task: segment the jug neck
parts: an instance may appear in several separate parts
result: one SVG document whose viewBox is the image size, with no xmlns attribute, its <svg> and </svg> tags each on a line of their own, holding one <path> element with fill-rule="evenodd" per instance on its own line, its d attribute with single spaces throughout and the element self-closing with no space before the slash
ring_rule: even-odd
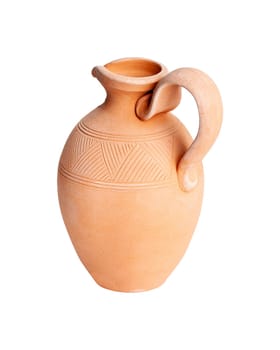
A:
<svg viewBox="0 0 280 350">
<path fill-rule="evenodd" d="M 112 89 L 106 90 L 107 95 L 103 106 L 109 113 L 112 109 L 114 112 L 116 111 L 124 117 L 122 118 L 128 117 L 131 115 L 135 116 L 134 115 L 135 111 L 135 107 L 138 100 L 144 94 L 149 91 L 149 90 L 142 92 L 132 92 L 120 90 Z"/>
<path fill-rule="evenodd" d="M 147 59 L 137 58 L 126 58 L 111 62 L 103 66 L 97 66 L 92 71 L 92 75 L 97 78 L 106 90 L 107 96 L 103 105 L 108 111 L 111 109 L 125 117 L 135 116 L 135 106 L 138 99 L 146 93 L 153 90 L 158 81 L 167 74 L 167 69 L 161 64 Z"/>
</svg>

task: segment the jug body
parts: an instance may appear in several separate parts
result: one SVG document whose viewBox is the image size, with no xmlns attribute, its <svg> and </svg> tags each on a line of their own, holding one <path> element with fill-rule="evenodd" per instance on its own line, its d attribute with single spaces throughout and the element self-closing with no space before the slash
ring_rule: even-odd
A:
<svg viewBox="0 0 280 350">
<path fill-rule="evenodd" d="M 196 161 L 195 186 L 189 192 L 181 189 L 178 179 L 178 165 L 193 143 L 193 139 L 182 123 L 169 111 L 159 113 L 146 121 L 141 120 L 137 114 L 137 101 L 153 91 L 156 85 L 167 73 L 165 67 L 152 61 L 141 59 L 125 59 L 112 62 L 104 67 L 94 68 L 93 73 L 106 89 L 107 95 L 105 102 L 87 115 L 77 124 L 67 140 L 60 159 L 58 175 L 58 193 L 62 215 L 71 240 L 80 259 L 90 274 L 99 285 L 112 290 L 128 292 L 148 290 L 160 286 L 171 273 L 185 253 L 197 223 L 201 207 L 203 191 L 203 169 L 201 160 Z"/>
</svg>

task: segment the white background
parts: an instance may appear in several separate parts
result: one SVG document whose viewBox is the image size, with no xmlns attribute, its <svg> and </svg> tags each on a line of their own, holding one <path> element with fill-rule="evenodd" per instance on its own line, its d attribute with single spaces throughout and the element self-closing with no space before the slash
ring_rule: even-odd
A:
<svg viewBox="0 0 280 350">
<path fill-rule="evenodd" d="M 203 350 L 208 349 L 280 349 L 280 188 L 279 184 L 280 72 L 280 27 L 278 1 L 148 1 L 13 1 L 3 0 L 0 6 L 0 112 L 1 124 L 0 147 L 1 152 L 0 293 L 0 348 L 4 350 L 17 349 L 179 349 Z M 56 190 L 56 175 L 58 159 L 67 136 L 78 120 L 103 101 L 103 88 L 89 75 L 93 66 L 128 56 L 146 57 L 162 62 L 171 70 L 184 66 L 198 67 L 208 73 L 219 86 L 224 101 L 224 122 L 218 141 L 204 160 L 206 184 L 203 208 L 198 226 L 185 257 L 165 284 L 158 289 L 144 293 L 130 294 L 111 292 L 97 286 L 79 261 L 70 242 L 60 215 Z M 197 113 L 195 103 L 185 92 L 182 103 L 175 112 L 194 134 L 197 127 Z"/>
</svg>

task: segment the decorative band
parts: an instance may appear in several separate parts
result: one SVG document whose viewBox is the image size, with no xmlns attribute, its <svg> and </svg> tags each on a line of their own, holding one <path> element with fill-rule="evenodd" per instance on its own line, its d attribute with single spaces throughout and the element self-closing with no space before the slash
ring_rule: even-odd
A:
<svg viewBox="0 0 280 350">
<path fill-rule="evenodd" d="M 87 178 L 73 173 L 67 170 L 60 164 L 58 170 L 60 174 L 69 180 L 70 180 L 76 183 L 90 187 L 104 188 L 115 189 L 121 189 L 125 190 L 132 189 L 140 189 L 159 188 L 166 187 L 176 183 L 175 179 L 170 179 L 165 181 L 146 183 L 115 183 L 98 181 Z"/>
<path fill-rule="evenodd" d="M 80 121 L 77 126 L 78 130 L 82 132 L 82 133 L 95 138 L 104 140 L 123 141 L 125 142 L 130 141 L 144 142 L 151 141 L 163 138 L 170 135 L 174 134 L 177 129 L 176 125 L 160 132 L 142 135 L 122 135 L 112 134 L 95 130 L 86 126 L 84 122 Z"/>
</svg>

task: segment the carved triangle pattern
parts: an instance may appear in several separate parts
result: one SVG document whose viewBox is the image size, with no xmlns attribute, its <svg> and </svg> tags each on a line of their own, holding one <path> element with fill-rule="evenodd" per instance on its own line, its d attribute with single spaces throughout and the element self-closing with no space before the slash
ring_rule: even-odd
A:
<svg viewBox="0 0 280 350">
<path fill-rule="evenodd" d="M 62 157 L 63 164 L 67 169 L 71 170 L 82 154 L 89 149 L 89 147 L 93 144 L 94 140 L 92 137 L 82 134 L 75 128 L 70 135 L 65 145 L 64 150 L 64 154 L 65 152 L 67 153 L 67 157 Z"/>
<path fill-rule="evenodd" d="M 121 165 L 122 164 L 123 164 L 130 153 L 135 146 L 135 144 L 127 143 L 119 143 L 105 142 L 101 142 L 104 159 L 105 161 L 109 172 L 111 176 L 111 178 L 114 178 L 116 173 Z"/>
<path fill-rule="evenodd" d="M 102 140 L 73 132 L 71 139 L 66 144 L 64 152 L 66 157 L 62 157 L 62 165 L 77 177 L 85 178 L 93 182 L 97 181 L 101 182 L 130 184 L 137 183 L 151 183 L 168 180 L 170 178 L 173 140 L 173 135 L 149 142 L 135 142 L 113 141 Z M 67 159 L 66 163 L 63 158 Z"/>
<path fill-rule="evenodd" d="M 117 182 L 123 182 L 127 183 L 134 182 L 151 182 L 162 181 L 166 179 L 166 174 L 164 170 L 160 164 L 153 156 L 149 149 L 147 152 L 147 147 L 143 147 L 143 144 L 138 143 L 129 154 L 125 161 L 119 167 L 118 171 L 116 172 L 114 180 Z"/>
</svg>

